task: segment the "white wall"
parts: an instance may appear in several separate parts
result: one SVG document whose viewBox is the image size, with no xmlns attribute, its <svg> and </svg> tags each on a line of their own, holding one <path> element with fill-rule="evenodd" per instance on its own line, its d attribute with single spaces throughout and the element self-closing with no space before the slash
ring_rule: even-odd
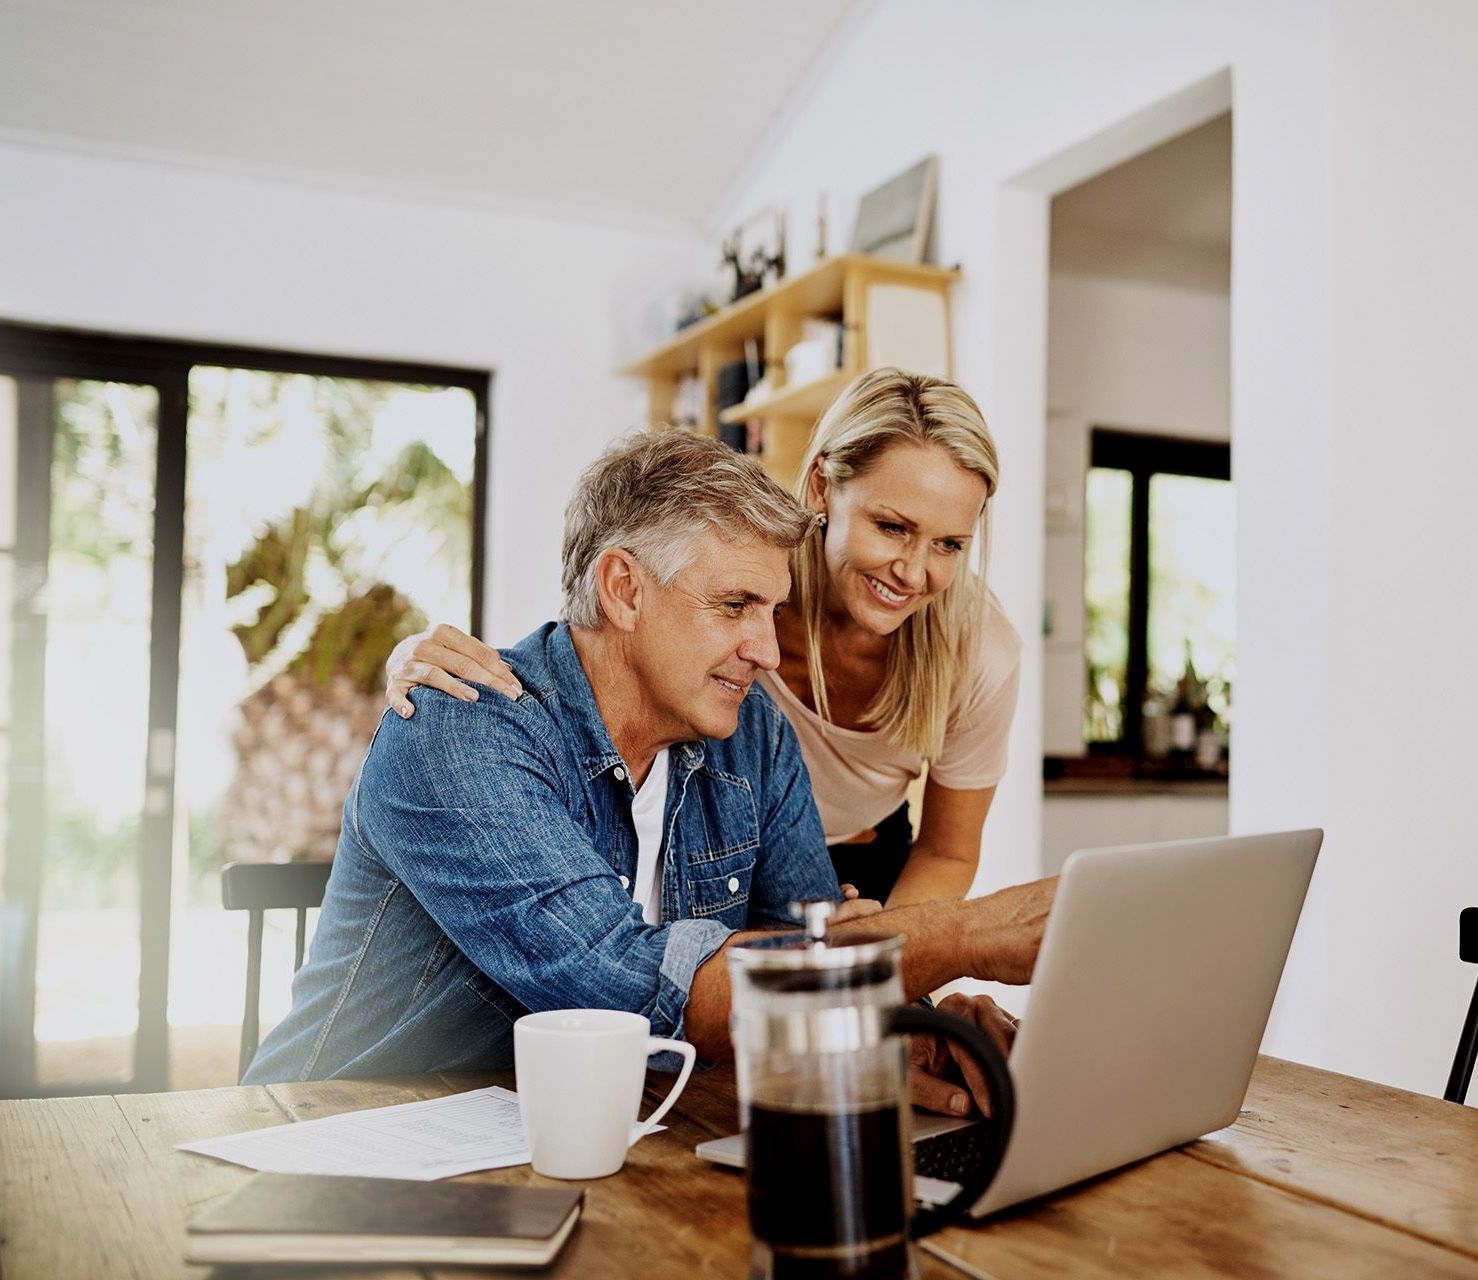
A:
<svg viewBox="0 0 1478 1280">
<path fill-rule="evenodd" d="M 1155 793 L 1091 794 L 1052 794 L 1045 797 L 1042 825 L 1042 873 L 1058 874 L 1067 857 L 1077 850 L 1222 835 L 1228 830 L 1228 805 L 1226 795 L 1204 791 L 1198 794 L 1166 790 Z"/>
<path fill-rule="evenodd" d="M 711 266 L 708 243 L 277 184 L 147 164 L 0 147 L 0 318 L 96 329 L 341 354 L 418 359 L 494 370 L 487 577 L 488 631 L 509 641 L 558 611 L 560 517 L 576 472 L 615 431 L 640 422 L 645 399 L 613 370 L 633 351 L 656 338 L 647 301 Z"/>
<path fill-rule="evenodd" d="M 1226 293 L 1129 280 L 1053 272 L 1049 280 L 1049 409 L 1082 417 L 1097 424 L 1226 442 L 1230 434 L 1230 307 Z"/>
<path fill-rule="evenodd" d="M 1037 5 L 931 0 L 880 4 L 837 55 L 772 152 L 751 170 L 715 222 L 779 201 L 802 223 L 823 188 L 834 211 L 930 150 L 941 156 L 939 260 L 965 267 L 956 298 L 956 372 L 984 403 L 1003 447 L 1003 487 L 996 518 L 995 585 L 1028 641 L 1013 759 L 988 827 L 983 885 L 1031 876 L 1040 844 L 1040 643 L 1045 385 L 1046 197 L 1078 180 L 1099 136 L 1121 121 L 1229 67 L 1235 113 L 1232 302 L 1232 430 L 1238 491 L 1238 707 L 1230 822 L 1235 831 L 1320 823 L 1330 835 L 1267 1044 L 1273 1051 L 1430 1092 L 1441 1091 L 1470 981 L 1454 956 L 1455 911 L 1478 898 L 1473 822 L 1463 786 L 1478 695 L 1467 675 L 1473 607 L 1449 575 L 1473 540 L 1474 427 L 1468 366 L 1478 345 L 1478 233 L 1468 215 L 1478 194 L 1478 10 L 1457 0 L 1425 0 L 1398 8 L 1367 0 L 1129 0 L 1110 6 L 1072 0 Z"/>
<path fill-rule="evenodd" d="M 1472 557 L 1478 542 L 1478 403 L 1472 381 L 1478 347 L 1478 232 L 1471 212 L 1478 206 L 1478 8 L 1455 0 L 1399 9 L 1367 0 L 1333 6 L 1332 238 L 1332 416 L 1338 428 L 1328 474 L 1337 554 L 1332 582 L 1331 719 L 1331 842 L 1353 865 L 1330 877 L 1329 1056 L 1378 1078 L 1443 1083 L 1474 973 L 1456 962 L 1456 912 L 1478 902 L 1478 835 L 1472 805 L 1478 699 L 1472 664 L 1478 613 Z"/>
</svg>

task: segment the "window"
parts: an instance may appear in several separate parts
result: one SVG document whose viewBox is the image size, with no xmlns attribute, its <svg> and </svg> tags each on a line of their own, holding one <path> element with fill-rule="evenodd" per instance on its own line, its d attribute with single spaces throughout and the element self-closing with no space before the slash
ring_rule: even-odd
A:
<svg viewBox="0 0 1478 1280">
<path fill-rule="evenodd" d="M 1083 730 L 1091 752 L 1140 758 L 1166 755 L 1172 712 L 1190 702 L 1200 728 L 1225 741 L 1234 671 L 1235 517 L 1228 445 L 1102 429 L 1093 430 L 1085 505 L 1085 655 L 1087 678 Z M 1202 749 L 1201 768 L 1217 767 Z"/>
<path fill-rule="evenodd" d="M 116 337 L 0 323 L 0 663 L 0 789 L 7 798 L 0 845 L 0 1096 L 165 1088 L 171 1040 L 199 1049 L 201 1029 L 221 1026 L 229 1064 L 242 985 L 245 919 L 222 920 L 216 872 L 222 861 L 331 853 L 344 795 L 381 709 L 382 662 L 397 639 L 433 619 L 480 627 L 489 371 Z M 288 979 L 264 974 L 264 990 L 288 993 Z"/>
</svg>

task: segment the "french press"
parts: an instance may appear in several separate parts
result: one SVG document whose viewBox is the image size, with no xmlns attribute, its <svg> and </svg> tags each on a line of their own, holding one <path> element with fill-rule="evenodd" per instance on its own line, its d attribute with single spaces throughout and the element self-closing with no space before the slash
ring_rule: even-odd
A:
<svg viewBox="0 0 1478 1280">
<path fill-rule="evenodd" d="M 750 1280 L 901 1280 L 914 1274 L 908 1241 L 961 1218 L 987 1189 L 1003 1157 L 1014 1113 L 1014 1094 L 1003 1057 L 986 1036 L 961 1019 L 935 1009 L 904 1003 L 900 969 L 902 936 L 853 932 L 828 939 L 827 924 L 835 904 L 821 900 L 791 907 L 806 922 L 804 932 L 775 933 L 728 949 L 732 986 L 731 1025 L 744 1130 L 752 1243 Z M 910 1214 L 913 1205 L 907 1035 L 937 1033 L 962 1045 L 978 1060 L 991 1091 L 991 1119 L 980 1166 L 947 1205 Z"/>
</svg>

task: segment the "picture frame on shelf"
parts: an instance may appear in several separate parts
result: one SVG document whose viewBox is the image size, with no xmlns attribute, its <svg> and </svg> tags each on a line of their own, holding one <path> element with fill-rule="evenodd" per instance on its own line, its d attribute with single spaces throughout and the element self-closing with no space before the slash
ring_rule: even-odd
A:
<svg viewBox="0 0 1478 1280">
<path fill-rule="evenodd" d="M 924 264 L 929 247 L 937 193 L 938 157 L 931 155 L 865 194 L 860 200 L 851 245 L 852 251 L 912 264 Z"/>
</svg>

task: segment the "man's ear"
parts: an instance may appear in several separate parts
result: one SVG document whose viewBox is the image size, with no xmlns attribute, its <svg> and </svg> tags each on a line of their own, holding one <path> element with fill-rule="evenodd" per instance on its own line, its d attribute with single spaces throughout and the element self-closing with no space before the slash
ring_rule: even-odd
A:
<svg viewBox="0 0 1478 1280">
<path fill-rule="evenodd" d="M 623 548 L 615 547 L 602 552 L 596 563 L 594 581 L 602 613 L 616 630 L 629 633 L 635 630 L 642 594 L 646 587 L 646 578 L 634 556 Z"/>
</svg>

